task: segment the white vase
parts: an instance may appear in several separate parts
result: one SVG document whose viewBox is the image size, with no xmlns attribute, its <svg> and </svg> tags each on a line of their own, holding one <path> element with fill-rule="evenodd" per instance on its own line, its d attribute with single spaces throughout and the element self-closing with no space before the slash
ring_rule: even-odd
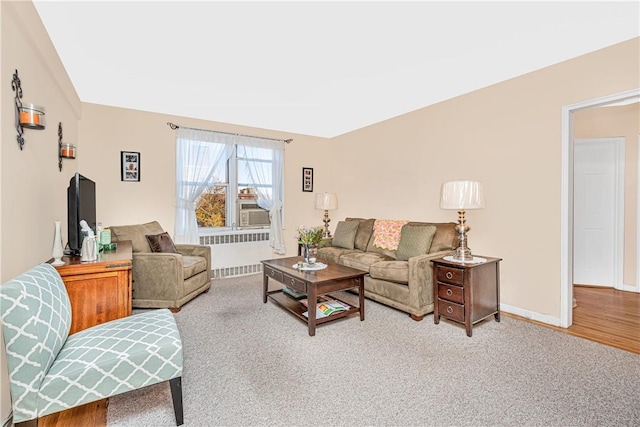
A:
<svg viewBox="0 0 640 427">
<path fill-rule="evenodd" d="M 54 221 L 55 226 L 53 246 L 52 252 L 52 256 L 54 259 L 52 265 L 57 266 L 63 265 L 66 263 L 60 259 L 64 256 L 64 251 L 62 243 L 61 232 L 61 221 Z"/>
</svg>

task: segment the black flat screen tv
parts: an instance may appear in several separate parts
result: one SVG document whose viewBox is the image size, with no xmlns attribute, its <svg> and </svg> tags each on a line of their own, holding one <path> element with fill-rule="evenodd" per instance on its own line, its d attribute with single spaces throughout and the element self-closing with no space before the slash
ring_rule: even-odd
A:
<svg viewBox="0 0 640 427">
<path fill-rule="evenodd" d="M 80 251 L 82 246 L 83 234 L 81 230 L 80 221 L 85 220 L 95 233 L 96 229 L 96 200 L 95 183 L 90 179 L 76 172 L 74 176 L 71 178 L 67 192 L 68 200 L 68 250 L 71 255 L 80 255 Z"/>
</svg>

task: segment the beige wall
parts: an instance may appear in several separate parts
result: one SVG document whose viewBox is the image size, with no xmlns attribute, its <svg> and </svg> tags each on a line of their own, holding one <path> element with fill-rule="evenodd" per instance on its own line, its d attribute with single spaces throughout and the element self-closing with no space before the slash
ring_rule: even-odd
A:
<svg viewBox="0 0 640 427">
<path fill-rule="evenodd" d="M 77 141 L 77 123 L 82 105 L 31 2 L 11 2 L 1 1 L 0 5 L 1 15 L 1 52 L 0 103 L 1 107 L 0 184 L 0 276 L 2 283 L 36 264 L 50 258 L 53 238 L 53 221 L 59 219 L 66 222 L 66 183 L 75 166 L 75 161 L 66 161 L 62 173 L 58 169 L 57 149 L 58 139 L 57 131 L 59 121 L 63 124 L 64 142 L 73 142 Z M 11 89 L 12 76 L 17 68 L 23 92 L 22 102 L 45 106 L 46 130 L 24 130 L 25 145 L 21 152 L 16 141 L 14 102 L 15 93 Z M 3 349 L 0 353 L 0 422 L 4 422 L 10 414 L 10 402 L 5 354 Z"/>
<path fill-rule="evenodd" d="M 313 210 L 313 194 L 301 192 L 301 167 L 312 167 L 317 172 L 314 177 L 315 189 L 319 191 L 333 191 L 326 185 L 330 175 L 324 171 L 331 154 L 326 150 L 327 140 L 320 138 L 199 120 L 160 114 L 85 103 L 83 107 L 83 117 L 79 124 L 79 140 L 78 157 L 79 171 L 96 182 L 97 216 L 104 226 L 130 224 L 156 220 L 173 236 L 174 230 L 175 196 L 175 132 L 166 123 L 171 122 L 182 126 L 282 139 L 293 138 L 293 142 L 285 145 L 285 206 L 285 243 L 290 254 L 294 254 L 297 250 L 294 237 L 295 225 L 321 223 L 322 212 Z M 120 182 L 120 151 L 140 151 L 141 161 L 141 182 Z"/>
<path fill-rule="evenodd" d="M 286 148 L 285 235 L 289 255 L 295 254 L 294 228 L 298 225 L 320 224 L 321 213 L 313 209 L 313 194 L 301 192 L 301 167 L 314 167 L 315 191 L 338 192 L 340 209 L 332 212 L 333 224 L 347 216 L 438 221 L 456 221 L 456 213 L 438 209 L 439 185 L 446 180 L 467 178 L 484 181 L 487 203 L 486 209 L 468 212 L 470 246 L 476 254 L 503 257 L 501 301 L 506 305 L 554 320 L 560 315 L 560 240 L 561 106 L 639 87 L 639 38 L 620 44 L 328 140 L 232 125 L 88 104 L 81 105 L 31 3 L 1 2 L 2 75 L 0 83 L 2 122 L 0 204 L 0 276 L 3 282 L 50 256 L 54 219 L 66 219 L 66 186 L 71 175 L 77 170 L 97 181 L 98 217 L 105 225 L 158 219 L 166 229 L 173 232 L 174 158 L 174 133 L 166 125 L 167 120 L 185 126 L 279 138 L 295 138 Z M 48 127 L 42 131 L 25 130 L 25 151 L 18 150 L 13 127 L 11 76 L 17 67 L 22 81 L 25 101 L 46 106 Z M 141 151 L 141 183 L 122 183 L 119 176 L 120 150 Z M 65 141 L 78 144 L 78 160 L 65 161 L 62 173 L 57 170 L 57 122 L 63 121 Z M 2 365 L 0 421 L 8 415 L 6 366 Z"/>
<path fill-rule="evenodd" d="M 575 139 L 592 138 L 625 137 L 625 165 L 624 234 L 625 238 L 624 242 L 623 283 L 630 286 L 635 286 L 637 282 L 637 243 L 638 165 L 638 147 L 640 132 L 640 104 L 636 103 L 631 105 L 600 108 L 593 108 L 577 111 L 574 115 L 574 135 Z"/>
<path fill-rule="evenodd" d="M 502 257 L 501 301 L 508 309 L 513 308 L 550 322 L 558 321 L 560 313 L 561 277 L 561 115 L 563 106 L 640 87 L 639 37 L 629 41 L 516 78 L 340 136 L 332 140 L 330 147 L 335 154 L 333 166 L 335 183 L 340 185 L 339 195 L 343 212 L 348 215 L 426 220 L 456 220 L 456 212 L 439 210 L 438 202 L 440 185 L 445 180 L 466 179 L 481 180 L 485 185 L 486 209 L 468 212 L 469 245 L 476 254 Z"/>
</svg>

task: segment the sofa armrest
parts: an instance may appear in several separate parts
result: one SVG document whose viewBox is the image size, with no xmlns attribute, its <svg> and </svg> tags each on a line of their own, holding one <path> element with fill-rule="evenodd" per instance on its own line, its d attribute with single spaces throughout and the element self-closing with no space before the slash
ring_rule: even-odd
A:
<svg viewBox="0 0 640 427">
<path fill-rule="evenodd" d="M 164 300 L 173 301 L 177 300 L 179 296 L 183 295 L 184 282 L 183 255 L 178 253 L 163 253 L 137 252 L 133 254 L 133 266 L 132 270 L 133 282 L 132 286 L 133 294 L 133 298 L 155 300 Z"/>
<path fill-rule="evenodd" d="M 175 244 L 176 249 L 180 254 L 188 256 L 201 256 L 207 258 L 208 261 L 210 261 L 211 247 L 206 245 L 186 244 Z M 207 263 L 210 264 L 210 262 Z"/>
<path fill-rule="evenodd" d="M 409 266 L 409 279 L 408 283 L 411 301 L 417 301 L 420 306 L 428 305 L 433 303 L 434 294 L 433 271 L 433 265 L 430 261 L 444 256 L 451 255 L 455 252 L 450 250 L 446 251 L 441 251 L 417 256 L 413 257 L 408 260 Z"/>
</svg>

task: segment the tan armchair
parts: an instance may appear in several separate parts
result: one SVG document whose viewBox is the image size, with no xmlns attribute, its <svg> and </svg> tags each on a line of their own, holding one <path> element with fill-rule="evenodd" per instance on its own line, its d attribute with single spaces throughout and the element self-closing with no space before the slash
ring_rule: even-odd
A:
<svg viewBox="0 0 640 427">
<path fill-rule="evenodd" d="M 175 313 L 186 303 L 200 294 L 209 290 L 211 285 L 211 255 L 209 246 L 180 244 L 174 245 L 178 253 L 153 252 L 147 240 L 146 235 L 157 235 L 164 232 L 159 223 L 155 221 L 145 224 L 114 226 L 110 227 L 113 242 L 128 240 L 132 241 L 133 257 L 132 307 L 141 308 L 169 308 Z"/>
</svg>

